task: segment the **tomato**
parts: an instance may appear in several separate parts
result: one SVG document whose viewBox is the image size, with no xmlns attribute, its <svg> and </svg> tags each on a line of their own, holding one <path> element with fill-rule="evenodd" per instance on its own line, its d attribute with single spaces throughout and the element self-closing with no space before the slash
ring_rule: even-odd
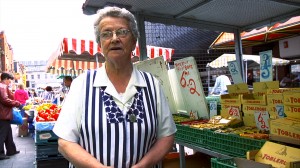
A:
<svg viewBox="0 0 300 168">
<path fill-rule="evenodd" d="M 56 121 L 59 115 L 59 113 L 55 113 L 53 114 L 52 115 L 52 116 L 55 120 Z"/>
<path fill-rule="evenodd" d="M 44 118 L 37 116 L 36 119 L 37 122 L 44 122 L 46 120 Z"/>
</svg>

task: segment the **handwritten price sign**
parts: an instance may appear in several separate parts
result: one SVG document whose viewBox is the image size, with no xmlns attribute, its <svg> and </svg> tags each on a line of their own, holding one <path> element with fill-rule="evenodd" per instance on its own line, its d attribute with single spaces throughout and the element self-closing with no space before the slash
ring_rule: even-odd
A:
<svg viewBox="0 0 300 168">
<path fill-rule="evenodd" d="M 237 119 L 241 120 L 241 117 L 239 109 L 235 107 L 230 107 L 229 109 L 228 107 L 228 112 L 229 116 Z"/>
<path fill-rule="evenodd" d="M 217 115 L 217 101 L 211 101 L 209 105 L 210 107 L 210 118 L 214 117 L 213 116 Z"/>
<path fill-rule="evenodd" d="M 269 113 L 266 111 L 255 111 L 254 113 L 256 125 L 258 129 L 263 130 L 269 130 Z"/>
<path fill-rule="evenodd" d="M 276 106 L 276 110 L 277 114 L 279 117 L 280 118 L 284 118 L 284 105 L 280 104 L 281 105 L 277 104 Z"/>
<path fill-rule="evenodd" d="M 196 85 L 194 79 L 188 79 L 189 77 L 189 71 L 182 71 L 182 73 L 180 81 L 181 86 L 184 88 L 188 87 L 191 94 L 195 94 L 196 93 L 199 97 L 200 95 L 200 94 L 197 90 Z"/>
</svg>

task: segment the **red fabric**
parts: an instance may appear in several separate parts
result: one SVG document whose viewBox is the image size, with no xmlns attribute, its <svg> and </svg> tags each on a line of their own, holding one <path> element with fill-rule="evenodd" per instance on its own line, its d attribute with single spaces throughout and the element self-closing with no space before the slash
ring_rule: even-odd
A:
<svg viewBox="0 0 300 168">
<path fill-rule="evenodd" d="M 29 96 L 28 97 L 28 92 L 23 89 L 18 89 L 20 90 L 16 90 L 14 94 L 14 99 L 18 101 L 22 104 L 26 104 L 26 100 L 28 100 Z"/>
</svg>

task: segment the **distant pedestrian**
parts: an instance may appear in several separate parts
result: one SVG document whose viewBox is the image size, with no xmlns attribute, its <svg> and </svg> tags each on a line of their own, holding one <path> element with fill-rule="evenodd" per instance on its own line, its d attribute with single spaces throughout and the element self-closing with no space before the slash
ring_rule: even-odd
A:
<svg viewBox="0 0 300 168">
<path fill-rule="evenodd" d="M 231 85 L 231 82 L 228 76 L 224 75 L 219 75 L 216 79 L 214 86 L 211 91 L 210 93 L 213 94 L 219 94 L 219 95 L 228 93 L 227 86 L 227 85 Z"/>
<path fill-rule="evenodd" d="M 25 117 L 25 111 L 21 108 L 26 105 L 26 100 L 30 99 L 29 98 L 28 92 L 24 90 L 24 86 L 23 84 L 19 84 L 18 87 L 19 88 L 15 91 L 14 95 L 14 99 L 18 101 L 22 104 L 19 108 L 20 108 L 22 116 Z"/>
</svg>

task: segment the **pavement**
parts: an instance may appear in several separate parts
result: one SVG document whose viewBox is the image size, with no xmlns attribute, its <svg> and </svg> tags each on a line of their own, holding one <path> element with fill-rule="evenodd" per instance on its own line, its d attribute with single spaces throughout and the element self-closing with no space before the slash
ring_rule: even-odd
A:
<svg viewBox="0 0 300 168">
<path fill-rule="evenodd" d="M 21 151 L 19 152 L 21 153 L 11 156 L 10 155 L 10 159 L 2 160 L 0 160 L 0 168 L 35 168 L 35 143 L 31 133 L 27 136 L 23 137 L 18 137 L 18 129 L 17 125 L 11 125 L 12 129 L 14 141 L 16 145 L 17 150 Z"/>
</svg>

